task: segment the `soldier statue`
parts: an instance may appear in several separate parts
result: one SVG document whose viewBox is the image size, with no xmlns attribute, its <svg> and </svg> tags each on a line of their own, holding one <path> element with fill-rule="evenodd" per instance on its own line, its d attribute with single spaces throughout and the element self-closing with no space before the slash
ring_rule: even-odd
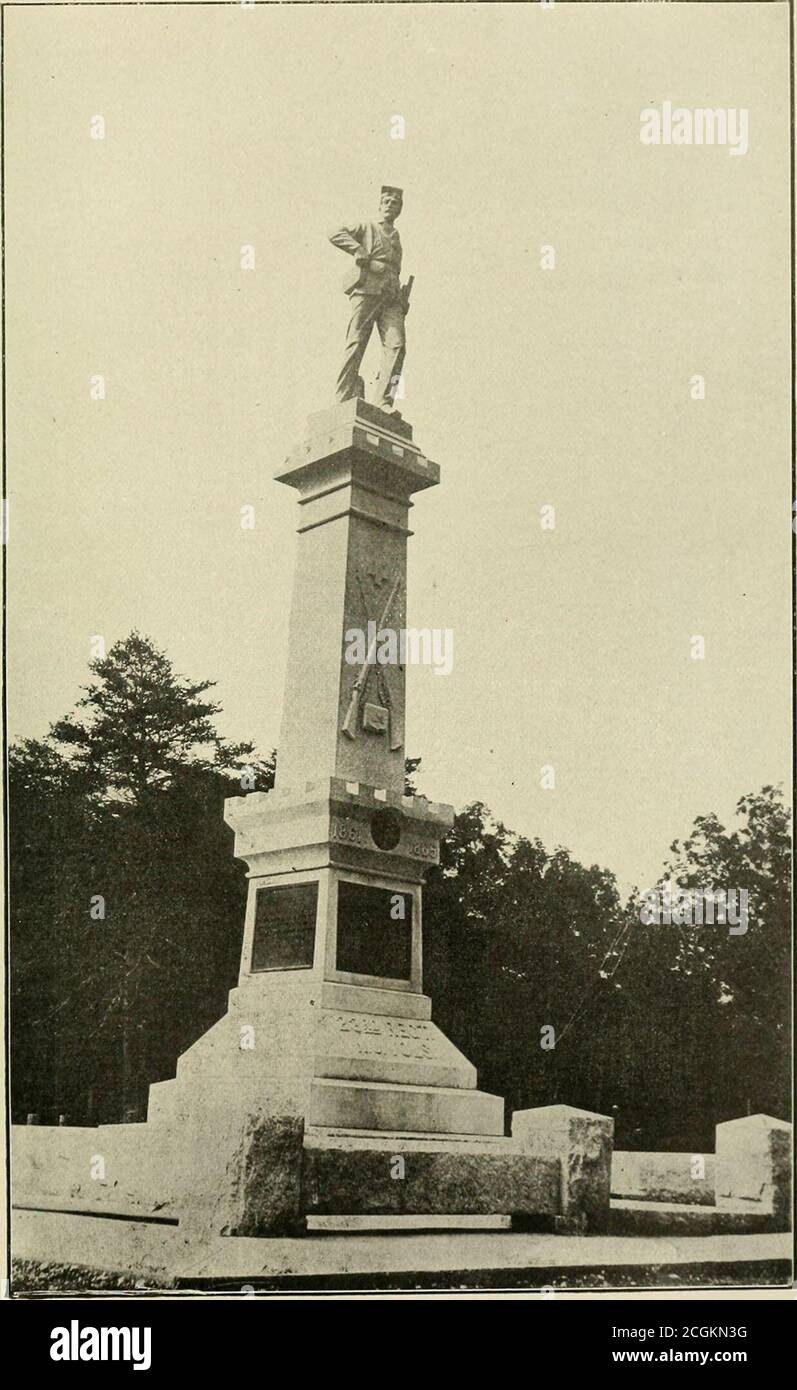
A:
<svg viewBox="0 0 797 1390">
<path fill-rule="evenodd" d="M 342 402 L 362 394 L 363 386 L 359 371 L 373 328 L 376 323 L 382 345 L 382 362 L 377 378 L 375 404 L 384 411 L 392 412 L 402 371 L 406 350 L 405 322 L 413 278 L 403 287 L 400 282 L 402 251 L 399 235 L 394 224 L 403 207 L 403 190 L 392 186 L 382 185 L 378 221 L 342 226 L 329 237 L 332 244 L 351 255 L 355 263 L 345 278 L 344 287 L 351 301 L 352 310 L 346 338 L 344 360 L 336 384 L 336 400 Z"/>
</svg>

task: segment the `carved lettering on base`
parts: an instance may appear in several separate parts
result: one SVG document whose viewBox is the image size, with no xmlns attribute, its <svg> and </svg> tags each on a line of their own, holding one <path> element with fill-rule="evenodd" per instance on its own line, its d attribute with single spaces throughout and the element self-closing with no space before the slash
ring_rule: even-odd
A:
<svg viewBox="0 0 797 1390">
<path fill-rule="evenodd" d="M 353 1043 L 355 1055 L 361 1057 L 371 1056 L 415 1060 L 430 1060 L 433 1055 L 430 1026 L 424 1022 L 400 1019 L 393 1019 L 364 1014 L 337 1014 L 327 1016 L 331 1027 L 340 1033 L 349 1034 L 349 1044 Z"/>
</svg>

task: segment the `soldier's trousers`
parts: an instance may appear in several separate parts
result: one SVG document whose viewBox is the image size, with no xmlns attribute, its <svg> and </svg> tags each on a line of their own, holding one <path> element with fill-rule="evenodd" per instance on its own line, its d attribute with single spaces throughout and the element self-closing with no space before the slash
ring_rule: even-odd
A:
<svg viewBox="0 0 797 1390">
<path fill-rule="evenodd" d="M 381 296 L 355 293 L 350 296 L 352 312 L 347 332 L 343 364 L 336 384 L 336 400 L 341 402 L 350 399 L 358 394 L 359 369 L 375 323 L 382 343 L 382 359 L 377 381 L 376 405 L 392 405 L 402 371 L 406 347 L 403 303 L 393 300 L 385 302 Z"/>
</svg>

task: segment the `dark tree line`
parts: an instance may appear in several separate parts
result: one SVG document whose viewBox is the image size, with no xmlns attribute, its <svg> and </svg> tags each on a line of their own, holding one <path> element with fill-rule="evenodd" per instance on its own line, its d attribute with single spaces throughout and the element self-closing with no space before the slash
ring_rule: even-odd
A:
<svg viewBox="0 0 797 1390">
<path fill-rule="evenodd" d="M 435 1020 L 478 1067 L 480 1086 L 505 1096 L 513 1108 L 562 1102 L 615 1115 L 618 1147 L 711 1149 L 715 1122 L 758 1110 L 787 1116 L 790 917 L 789 818 L 778 789 L 766 787 L 738 802 L 739 829 L 727 831 L 712 814 L 699 818 L 687 840 L 675 843 L 662 877 L 691 888 L 743 887 L 749 890 L 749 929 L 739 936 L 720 926 L 642 925 L 636 894 L 622 902 L 613 874 L 506 830 L 478 801 L 461 812 L 428 879 L 424 902 L 425 989 L 432 995 Z M 90 665 L 93 678 L 72 716 L 56 723 L 44 740 L 24 740 L 9 751 L 12 1082 L 12 1111 L 17 1122 L 32 1112 L 47 1122 L 63 1112 L 74 1123 L 121 1120 L 133 1112 L 143 1116 L 149 1084 L 174 1074 L 176 1058 L 223 1013 L 238 972 L 246 891 L 244 867 L 232 858 L 232 835 L 221 818 L 224 797 L 273 785 L 275 758 L 257 759 L 251 744 L 227 744 L 215 729 L 211 683 L 184 681 L 148 640 L 135 633 Z M 407 761 L 408 790 L 420 760 Z"/>
</svg>

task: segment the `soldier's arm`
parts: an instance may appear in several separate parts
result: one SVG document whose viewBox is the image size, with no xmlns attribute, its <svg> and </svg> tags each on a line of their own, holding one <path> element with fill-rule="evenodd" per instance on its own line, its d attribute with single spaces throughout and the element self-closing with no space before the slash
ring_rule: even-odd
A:
<svg viewBox="0 0 797 1390">
<path fill-rule="evenodd" d="M 329 239 L 333 245 L 353 256 L 359 261 L 368 259 L 363 244 L 365 230 L 362 224 L 349 227 L 345 226 L 341 227 L 333 232 Z"/>
</svg>

